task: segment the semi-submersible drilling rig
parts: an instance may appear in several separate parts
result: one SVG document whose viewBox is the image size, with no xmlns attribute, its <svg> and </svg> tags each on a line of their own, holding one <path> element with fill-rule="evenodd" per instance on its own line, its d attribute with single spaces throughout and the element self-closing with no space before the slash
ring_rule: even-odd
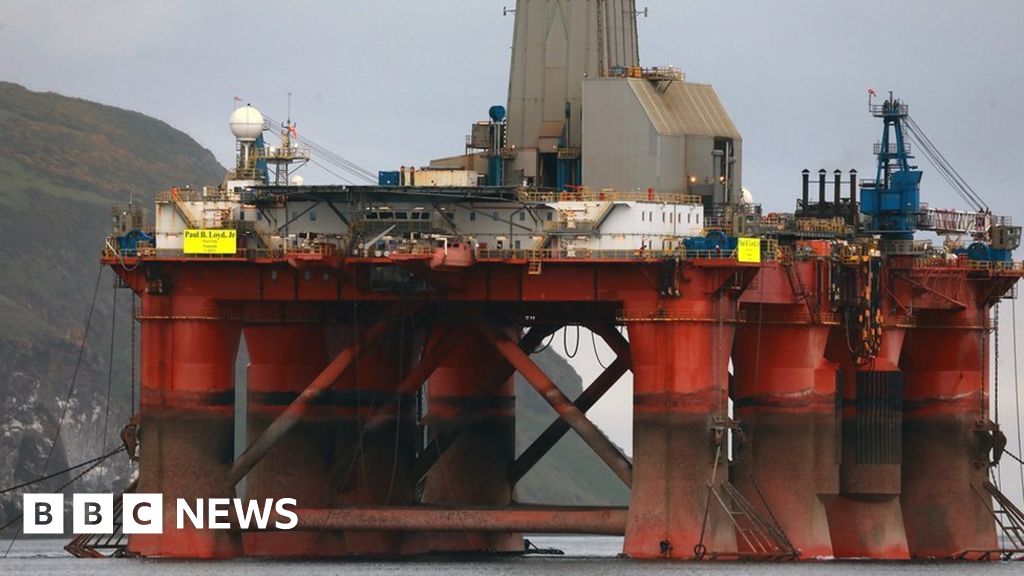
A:
<svg viewBox="0 0 1024 576">
<path fill-rule="evenodd" d="M 633 0 L 519 0 L 516 9 L 508 102 L 473 126 L 463 154 L 379 175 L 373 185 L 305 186 L 290 172 L 309 155 L 287 122 L 275 147 L 263 140 L 275 124 L 247 105 L 230 117 L 238 152 L 236 166 L 218 188 L 169 190 L 156 197 L 155 228 L 141 226 L 137 210 L 119 210 L 103 259 L 141 300 L 141 380 L 137 491 L 165 495 L 164 534 L 131 536 L 129 552 L 174 557 L 406 555 L 434 551 L 522 551 L 524 532 L 624 534 L 624 553 L 631 558 L 989 558 L 1012 547 L 1017 510 L 988 480 L 1005 441 L 989 415 L 990 311 L 1024 272 L 1011 258 L 1021 230 L 989 213 L 892 96 L 869 110 L 885 124 L 873 180 L 858 181 L 856 172 L 805 174 L 795 213 L 764 213 L 741 186 L 742 140 L 711 86 L 688 82 L 677 68 L 640 66 Z M 632 491 L 628 508 L 525 506 L 514 502 L 515 484 L 569 430 L 577 433 Z M 294 532 L 175 529 L 175 498 L 235 497 L 243 478 L 245 499 L 296 497 L 300 524 Z M 618 356 L 574 402 L 529 357 L 554 331 L 569 325 L 585 326 L 601 337 Z M 633 374 L 634 445 L 630 460 L 585 416 L 587 411 L 627 370 Z M 560 416 L 531 446 L 516 455 L 513 373 L 520 372 Z M 971 212 L 931 209 L 918 199 L 922 172 L 911 164 L 910 136 L 972 203 Z M 246 449 L 234 458 L 234 364 L 242 338 L 248 351 Z M 941 247 L 913 238 L 923 228 L 948 237 Z"/>
</svg>

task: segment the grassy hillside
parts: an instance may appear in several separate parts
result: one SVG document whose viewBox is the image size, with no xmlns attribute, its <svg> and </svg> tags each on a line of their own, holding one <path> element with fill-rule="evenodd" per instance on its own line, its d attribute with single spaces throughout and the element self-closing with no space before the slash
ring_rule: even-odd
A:
<svg viewBox="0 0 1024 576">
<path fill-rule="evenodd" d="M 150 206 L 155 192 L 176 185 L 217 183 L 225 172 L 212 155 L 187 136 L 164 123 L 141 114 L 50 93 L 31 92 L 18 85 L 0 82 L 0 117 L 6 132 L 0 143 L 0 223 L 0 381 L 4 394 L 0 409 L 0 487 L 37 477 L 46 459 L 81 346 L 85 343 L 66 423 L 47 470 L 59 470 L 66 461 L 76 462 L 99 453 L 104 420 L 108 420 L 108 445 L 114 446 L 126 412 L 130 362 L 130 307 L 127 293 L 119 290 L 115 323 L 113 277 L 109 270 L 100 271 L 98 260 L 110 223 L 111 204 L 131 198 Z M 111 379 L 112 415 L 107 419 L 105 408 L 112 341 L 114 371 Z M 99 276 L 99 288 L 88 334 L 83 329 Z M 9 498 L 0 504 L 9 513 L 15 499 Z"/>
<path fill-rule="evenodd" d="M 137 113 L 50 93 L 34 93 L 14 84 L 0 82 L 0 118 L 8 136 L 0 140 L 0 207 L 5 225 L 0 228 L 0 239 L 7 255 L 0 263 L 0 327 L 7 333 L 35 341 L 38 336 L 68 338 L 73 327 L 79 327 L 90 299 L 98 255 L 110 224 L 110 204 L 131 199 L 150 206 L 155 191 L 174 185 L 217 183 L 225 172 L 210 152 L 199 146 L 194 140 L 164 123 Z"/>
</svg>

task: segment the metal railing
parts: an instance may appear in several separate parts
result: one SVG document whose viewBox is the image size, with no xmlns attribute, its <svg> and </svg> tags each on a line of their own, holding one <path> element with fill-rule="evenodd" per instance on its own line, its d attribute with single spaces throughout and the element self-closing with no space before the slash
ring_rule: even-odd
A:
<svg viewBox="0 0 1024 576">
<path fill-rule="evenodd" d="M 428 244 L 422 244 L 418 243 L 416 244 L 411 244 L 399 247 L 388 252 L 392 254 L 417 255 L 433 255 L 435 251 L 442 248 L 441 246 L 435 246 Z"/>
<path fill-rule="evenodd" d="M 253 160 L 306 160 L 310 159 L 310 154 L 309 150 L 301 149 L 293 146 L 280 148 L 276 147 L 266 147 L 262 153 L 258 152 L 253 155 Z"/>
<path fill-rule="evenodd" d="M 617 260 L 640 259 L 657 259 L 678 256 L 679 252 L 675 251 L 655 250 L 598 250 L 582 248 L 572 249 L 503 249 L 477 248 L 476 253 L 477 260 L 580 260 L 603 259 Z"/>
<path fill-rule="evenodd" d="M 192 202 L 205 201 L 209 202 L 220 201 L 239 201 L 238 194 L 230 194 L 224 191 L 218 190 L 212 193 L 208 191 L 187 189 L 171 189 L 157 192 L 155 196 L 155 202 Z"/>
<path fill-rule="evenodd" d="M 911 267 L 919 269 L 925 268 L 930 269 L 934 268 L 983 271 L 1005 271 L 1024 272 L 1024 261 L 991 261 L 973 260 L 963 257 L 959 257 L 954 259 L 938 258 L 915 258 L 911 260 Z"/>
<path fill-rule="evenodd" d="M 316 256 L 334 256 L 339 254 L 340 250 L 336 245 L 329 243 L 316 243 L 311 245 L 306 246 L 288 247 L 283 250 L 285 256 L 307 256 L 311 255 Z"/>
<path fill-rule="evenodd" d="M 760 315 L 751 313 L 745 310 L 741 310 L 736 312 L 736 321 L 740 323 L 763 324 L 805 324 L 818 323 L 828 325 L 840 325 L 842 321 L 842 314 L 831 312 L 818 312 L 817 317 L 812 316 L 810 312 L 771 313 L 763 310 Z"/>
<path fill-rule="evenodd" d="M 888 143 L 886 152 L 889 154 L 897 154 L 899 151 L 899 146 L 895 143 Z M 881 142 L 876 142 L 873 146 L 873 154 L 877 155 L 881 153 L 882 149 L 882 145 Z M 904 142 L 903 151 L 906 155 L 911 153 L 911 146 L 909 142 Z"/>
<path fill-rule="evenodd" d="M 737 260 L 737 249 L 688 250 L 681 245 L 671 249 L 598 249 L 582 248 L 538 249 L 533 248 L 513 249 L 478 248 L 473 251 L 477 260 L 653 260 L 671 258 L 690 260 Z M 317 242 L 304 245 L 279 248 L 240 246 L 234 253 L 220 254 L 186 254 L 183 249 L 158 248 L 142 243 L 129 254 L 121 254 L 116 236 L 107 236 L 102 255 L 109 258 L 136 257 L 147 259 L 186 259 L 209 260 L 284 258 L 309 256 L 324 257 L 344 256 L 345 250 L 336 242 Z M 387 254 L 431 255 L 440 247 L 425 241 L 388 247 Z M 776 240 L 764 239 L 761 243 L 761 262 L 778 261 L 783 255 Z"/>
<path fill-rule="evenodd" d="M 156 248 L 149 245 L 141 244 L 130 253 L 122 254 L 117 245 L 117 238 L 113 236 L 108 236 L 105 242 L 103 250 L 103 257 L 113 258 L 170 259 L 221 260 L 234 260 L 279 259 L 291 257 L 313 256 L 318 257 L 330 257 L 339 255 L 341 251 L 336 245 L 327 243 L 320 243 L 308 246 L 292 247 L 281 249 L 275 249 L 251 247 L 239 247 L 234 253 L 213 254 L 185 253 L 183 249 Z"/>
<path fill-rule="evenodd" d="M 579 219 L 575 220 L 561 220 L 544 222 L 543 229 L 549 232 L 589 233 L 594 231 L 598 228 L 597 221 L 590 219 Z"/>
<path fill-rule="evenodd" d="M 574 249 L 498 249 L 480 248 L 475 251 L 476 259 L 488 261 L 501 260 L 573 260 L 577 261 L 596 260 L 658 260 L 672 258 L 687 260 L 737 260 L 737 250 L 687 250 L 683 248 L 668 250 L 627 249 L 605 250 L 580 248 Z M 319 244 L 311 246 L 282 249 L 273 249 L 250 247 L 241 247 L 233 253 L 221 254 L 187 254 L 181 249 L 159 249 L 149 246 L 139 246 L 133 253 L 122 255 L 117 247 L 116 238 L 109 237 L 103 249 L 103 256 L 108 258 L 137 257 L 143 259 L 193 259 L 197 260 L 280 259 L 292 257 L 314 256 L 323 258 L 342 255 L 342 251 L 334 244 Z M 389 250 L 386 254 L 432 255 L 438 247 L 425 244 L 416 244 Z M 778 248 L 766 241 L 762 246 L 761 262 L 777 261 L 779 255 Z"/>
<path fill-rule="evenodd" d="M 688 250 L 681 247 L 676 249 L 666 250 L 634 249 L 619 249 L 615 250 L 578 248 L 574 249 L 496 249 L 482 248 L 475 251 L 478 260 L 656 260 L 670 258 L 677 258 L 687 260 L 737 260 L 737 250 L 731 249 L 699 250 Z M 775 261 L 778 257 L 777 245 L 766 242 L 762 244 L 761 261 Z"/>
<path fill-rule="evenodd" d="M 846 232 L 847 225 L 843 218 L 837 217 L 829 219 L 817 218 L 804 218 L 796 218 L 794 222 L 795 230 L 799 232 L 815 232 L 839 234 Z"/>
<path fill-rule="evenodd" d="M 630 309 L 616 312 L 616 320 L 620 323 L 679 322 L 689 322 L 712 323 L 733 324 L 738 322 L 737 318 L 725 317 L 719 317 L 714 315 L 690 313 L 686 311 L 680 311 L 661 309 Z"/>
<path fill-rule="evenodd" d="M 896 106 L 892 106 L 885 104 L 871 104 L 869 107 L 869 112 L 874 115 L 879 115 L 885 113 L 889 113 L 896 112 L 903 115 L 909 114 L 909 107 L 905 104 L 900 104 Z"/>
<path fill-rule="evenodd" d="M 702 205 L 702 200 L 700 196 L 674 193 L 662 193 L 656 192 L 604 190 L 578 189 L 580 190 L 557 192 L 538 192 L 522 190 L 517 194 L 520 200 L 526 202 L 541 202 L 546 203 L 576 201 L 634 201 L 694 205 Z"/>
<path fill-rule="evenodd" d="M 647 68 L 641 67 L 635 67 L 613 66 L 608 73 L 609 77 L 632 78 L 641 78 L 653 81 L 682 81 L 685 77 L 682 71 L 678 68 L 674 66 L 652 67 Z"/>
</svg>

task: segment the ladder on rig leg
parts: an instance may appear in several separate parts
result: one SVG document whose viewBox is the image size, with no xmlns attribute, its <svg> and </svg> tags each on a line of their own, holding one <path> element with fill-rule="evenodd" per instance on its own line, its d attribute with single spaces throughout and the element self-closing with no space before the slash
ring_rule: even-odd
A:
<svg viewBox="0 0 1024 576">
<path fill-rule="evenodd" d="M 1018 507 L 990 481 L 986 480 L 984 487 L 986 491 L 996 502 L 991 511 L 996 523 L 1008 545 L 1000 549 L 1000 556 L 1004 561 L 1013 559 L 1024 560 L 1024 512 Z"/>
<path fill-rule="evenodd" d="M 696 558 L 701 559 L 707 555 L 712 558 L 719 557 L 734 556 L 747 559 L 766 560 L 782 560 L 795 558 L 800 555 L 778 524 L 762 496 L 762 501 L 769 514 L 769 518 L 760 513 L 734 485 L 727 481 L 716 486 L 715 480 L 722 452 L 722 440 L 719 439 L 711 479 L 708 484 L 708 495 L 701 535 L 701 540 L 694 549 Z M 707 527 L 712 497 L 721 506 L 734 528 L 738 540 L 747 546 L 745 551 L 733 553 L 718 553 L 707 550 L 703 543 L 704 532 Z"/>
<path fill-rule="evenodd" d="M 953 556 L 958 560 L 976 560 L 985 561 L 995 559 L 1024 561 L 1024 512 L 1019 508 L 988 479 L 983 485 L 984 490 L 991 499 L 987 499 L 976 487 L 971 486 L 975 493 L 992 516 L 996 526 L 1000 530 L 996 537 L 1002 539 L 997 549 L 972 549 L 962 550 Z"/>
<path fill-rule="evenodd" d="M 741 552 L 740 556 L 759 559 L 776 560 L 795 558 L 799 555 L 778 525 L 758 512 L 733 484 L 727 482 L 721 485 L 721 493 L 716 492 L 716 496 L 721 506 L 725 509 L 733 523 L 737 536 L 746 546 L 748 552 Z"/>
</svg>

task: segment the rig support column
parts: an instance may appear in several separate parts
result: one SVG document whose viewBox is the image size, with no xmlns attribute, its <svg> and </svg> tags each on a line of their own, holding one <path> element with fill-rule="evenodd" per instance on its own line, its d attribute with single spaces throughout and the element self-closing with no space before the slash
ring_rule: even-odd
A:
<svg viewBox="0 0 1024 576">
<path fill-rule="evenodd" d="M 415 481 L 411 470 L 415 461 L 416 425 L 416 394 L 398 390 L 404 377 L 418 362 L 422 345 L 422 334 L 416 332 L 409 321 L 403 319 L 393 324 L 388 332 L 378 340 L 372 342 L 351 330 L 344 339 L 349 347 L 361 343 L 364 347 L 353 368 L 343 374 L 336 385 L 335 404 L 337 414 L 335 454 L 355 454 L 355 457 L 336 459 L 332 476 L 336 489 L 333 502 L 337 506 L 408 506 L 415 502 Z M 388 532 L 345 532 L 345 555 L 406 555 L 424 552 L 424 542 L 415 534 Z M 364 423 L 390 415 L 390 424 L 364 428 Z"/>
<path fill-rule="evenodd" d="M 228 558 L 241 554 L 241 539 L 237 533 L 224 530 L 195 529 L 186 521 L 184 529 L 176 529 L 176 499 L 184 498 L 194 507 L 198 499 L 235 497 L 234 486 L 226 480 L 234 445 L 234 371 L 242 324 L 217 301 L 196 297 L 144 294 L 142 298 L 141 327 L 141 364 L 140 453 L 146 455 L 140 462 L 138 493 L 163 493 L 163 534 L 131 535 L 128 550 L 145 557 Z"/>
<path fill-rule="evenodd" d="M 877 357 L 866 365 L 857 366 L 851 357 L 846 327 L 835 328 L 831 335 L 829 357 L 840 364 L 842 411 L 842 434 L 840 476 L 840 494 L 828 504 L 829 523 L 835 557 L 843 558 L 907 559 L 909 554 L 900 506 L 901 420 L 900 399 L 903 377 L 898 365 L 905 330 L 894 326 L 885 326 Z"/>
<path fill-rule="evenodd" d="M 278 322 L 261 321 L 244 327 L 245 341 L 250 359 L 247 378 L 248 398 L 248 435 L 250 444 L 260 437 L 267 428 L 324 368 L 333 354 L 329 343 L 330 328 L 316 320 L 316 315 L 307 313 L 308 318 L 291 318 Z M 326 508 L 333 503 L 333 491 L 330 480 L 330 471 L 334 453 L 334 416 L 331 405 L 314 405 L 246 476 L 246 499 L 296 498 L 299 507 Z M 325 532 L 271 531 L 244 533 L 243 539 L 247 556 L 330 556 L 339 554 L 339 535 Z"/>
<path fill-rule="evenodd" d="M 432 436 L 439 438 L 468 414 L 473 414 L 474 420 L 463 433 L 458 434 L 430 469 L 425 479 L 423 498 L 425 504 L 454 507 L 488 506 L 498 508 L 508 506 L 512 500 L 512 484 L 508 473 L 515 456 L 515 388 L 512 368 L 474 328 L 468 325 L 454 328 L 447 337 L 456 338 L 461 330 L 463 344 L 442 360 L 429 379 L 426 390 L 427 404 L 426 420 Z M 464 532 L 436 533 L 429 536 L 433 550 L 448 551 L 521 551 L 523 547 L 522 535 L 506 532 Z"/>
<path fill-rule="evenodd" d="M 736 540 L 733 526 L 714 497 L 709 497 L 709 483 L 719 486 L 729 479 L 724 447 L 716 468 L 715 426 L 725 427 L 727 415 L 728 365 L 734 330 L 735 302 L 725 294 L 713 294 L 720 289 L 717 282 L 708 282 L 716 273 L 693 269 L 682 299 L 660 301 L 659 311 L 651 315 L 640 311 L 644 305 L 633 306 L 627 301 L 624 314 L 628 329 L 634 384 L 634 439 L 632 491 L 623 553 L 633 558 L 698 558 L 694 548 L 701 544 L 710 554 L 736 554 Z"/>
<path fill-rule="evenodd" d="M 904 405 L 903 517 L 911 556 L 915 558 L 949 558 L 965 550 L 997 548 L 997 537 L 991 511 L 991 497 L 982 489 L 988 474 L 989 461 L 986 441 L 988 433 L 987 309 L 972 304 L 963 313 L 918 314 L 918 325 L 909 331 L 904 348 L 903 368 L 905 372 Z"/>
<path fill-rule="evenodd" d="M 825 358 L 830 327 L 819 323 L 793 321 L 792 317 L 808 314 L 803 304 L 780 306 L 753 302 L 745 306 L 747 321 L 737 327 L 733 358 L 736 385 L 733 394 L 735 416 L 744 432 L 745 443 L 734 447 L 735 464 L 733 482 L 750 502 L 761 508 L 762 496 L 774 517 L 802 559 L 827 558 L 833 555 L 825 504 L 838 492 L 836 385 L 836 366 Z M 764 268 L 761 280 L 762 286 L 772 269 Z M 752 289 L 746 295 L 757 299 L 757 291 Z M 737 539 L 742 551 L 744 541 Z"/>
</svg>

